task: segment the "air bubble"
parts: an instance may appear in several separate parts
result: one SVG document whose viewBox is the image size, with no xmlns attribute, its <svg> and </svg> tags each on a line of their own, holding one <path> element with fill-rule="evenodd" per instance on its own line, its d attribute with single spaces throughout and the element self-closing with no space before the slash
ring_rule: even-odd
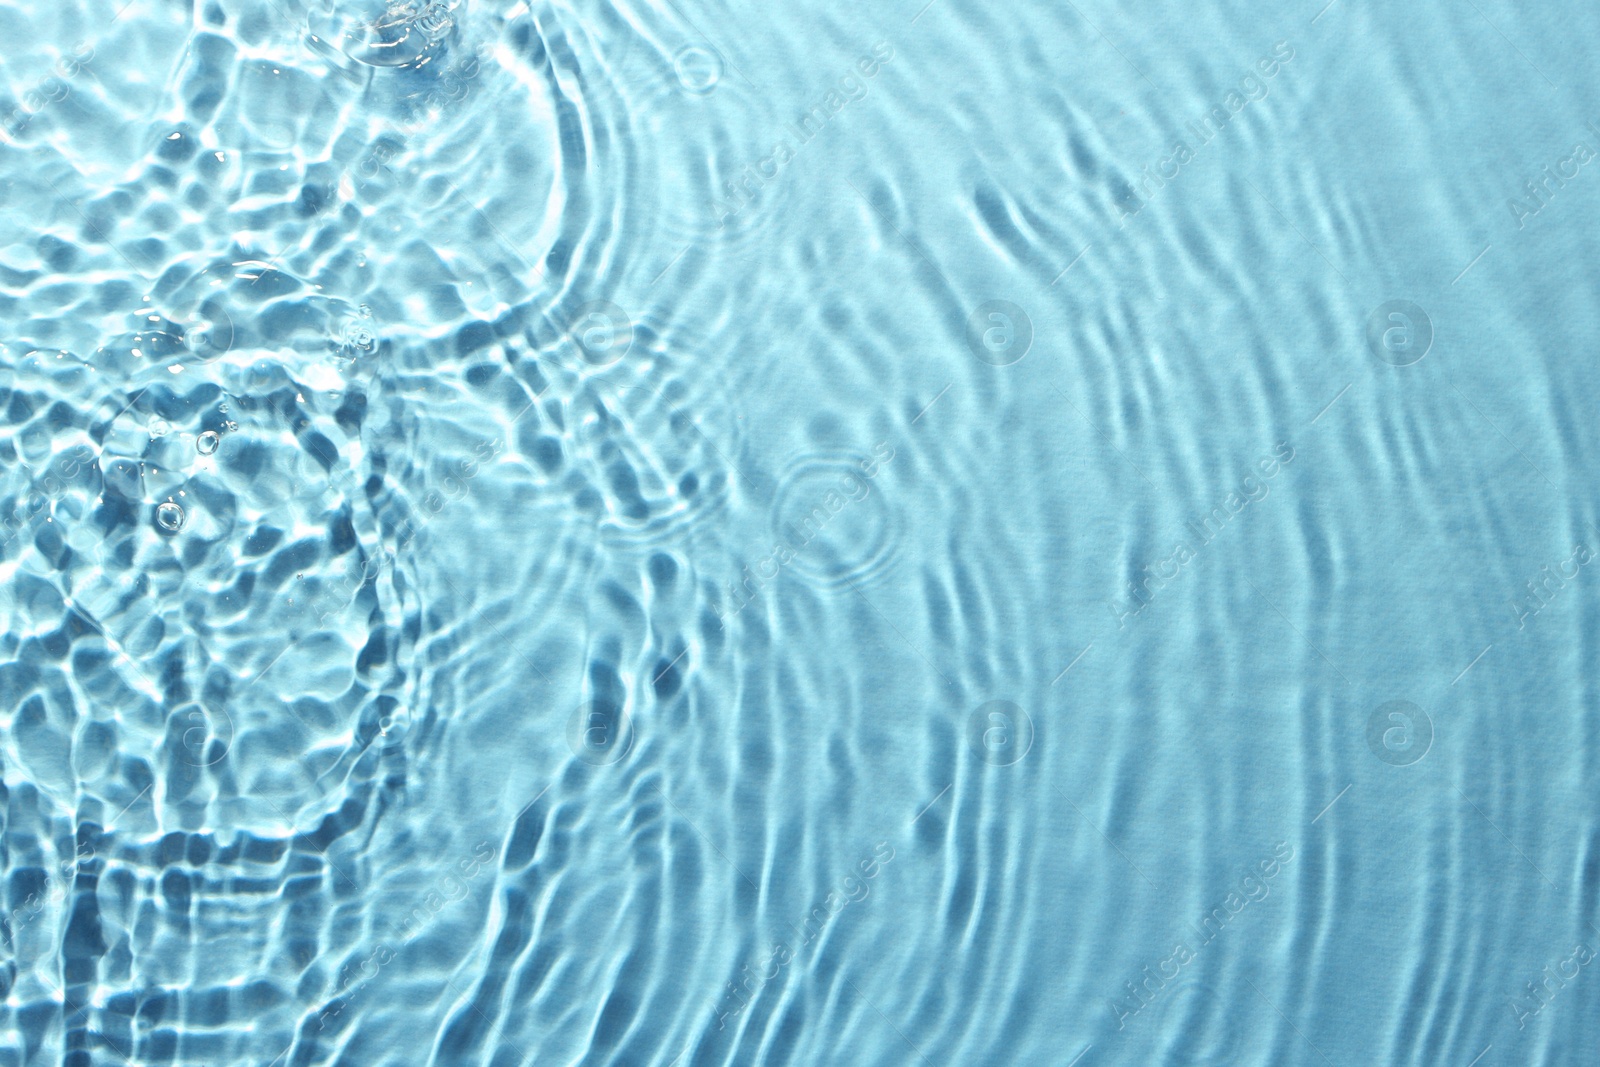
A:
<svg viewBox="0 0 1600 1067">
<path fill-rule="evenodd" d="M 220 444 L 220 435 L 214 431 L 204 431 L 197 438 L 197 449 L 200 454 L 210 455 L 216 452 Z"/>
<path fill-rule="evenodd" d="M 168 533 L 176 533 L 183 527 L 186 517 L 184 510 L 180 505 L 174 502 L 168 501 L 157 506 L 155 520 L 158 528 Z"/>
</svg>

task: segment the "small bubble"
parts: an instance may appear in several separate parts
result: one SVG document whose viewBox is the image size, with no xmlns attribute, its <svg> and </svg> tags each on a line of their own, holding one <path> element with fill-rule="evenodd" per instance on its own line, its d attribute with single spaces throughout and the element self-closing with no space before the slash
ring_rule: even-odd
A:
<svg viewBox="0 0 1600 1067">
<path fill-rule="evenodd" d="M 691 44 L 679 50 L 674 59 L 674 69 L 680 85 L 687 91 L 696 95 L 705 95 L 713 91 L 720 80 L 723 70 L 722 58 L 716 53 Z"/>
<path fill-rule="evenodd" d="M 197 437 L 197 449 L 200 454 L 210 455 L 216 452 L 220 444 L 220 435 L 214 431 L 205 431 Z"/>
<path fill-rule="evenodd" d="M 157 507 L 155 517 L 157 526 L 162 530 L 168 533 L 175 533 L 183 527 L 186 517 L 184 510 L 181 506 L 174 502 L 169 501 L 161 504 Z"/>
</svg>

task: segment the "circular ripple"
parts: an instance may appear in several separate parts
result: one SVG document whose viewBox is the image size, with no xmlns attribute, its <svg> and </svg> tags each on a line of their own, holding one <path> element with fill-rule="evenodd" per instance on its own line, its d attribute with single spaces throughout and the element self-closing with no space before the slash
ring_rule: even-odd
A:
<svg viewBox="0 0 1600 1067">
<path fill-rule="evenodd" d="M 689 45 L 679 49 L 674 58 L 674 68 L 679 84 L 685 91 L 702 96 L 714 91 L 723 74 L 723 62 L 719 54 L 711 49 L 695 45 Z"/>
<path fill-rule="evenodd" d="M 875 481 L 878 464 L 866 454 L 832 452 L 809 455 L 792 464 L 781 478 L 770 520 L 776 548 L 786 549 L 789 557 L 782 567 L 823 588 L 836 588 L 869 580 L 890 565 L 900 534 L 898 516 Z"/>
</svg>

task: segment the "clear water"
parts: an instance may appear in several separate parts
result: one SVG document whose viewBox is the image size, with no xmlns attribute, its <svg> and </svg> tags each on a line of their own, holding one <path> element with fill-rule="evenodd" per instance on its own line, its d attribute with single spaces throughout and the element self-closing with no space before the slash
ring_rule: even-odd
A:
<svg viewBox="0 0 1600 1067">
<path fill-rule="evenodd" d="M 1600 742 L 1596 722 L 1596 361 L 1597 55 L 1590 26 L 1561 5 L 1311 3 L 576 3 L 6 0 L 0 164 L 0 761 L 0 1065 L 1309 1065 L 1592 1065 L 1600 1035 Z"/>
</svg>

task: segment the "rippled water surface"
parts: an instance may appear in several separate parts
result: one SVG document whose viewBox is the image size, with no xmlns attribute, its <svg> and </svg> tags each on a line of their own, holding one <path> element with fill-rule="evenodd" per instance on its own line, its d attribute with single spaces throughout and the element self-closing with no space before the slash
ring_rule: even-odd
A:
<svg viewBox="0 0 1600 1067">
<path fill-rule="evenodd" d="M 915 0 L 882 4 L 421 0 L 6 0 L 0 3 L 0 1067 L 27 1065 L 1192 1065 L 1593 1065 L 1600 1042 L 1600 646 L 1597 210 L 1600 206 L 1600 52 L 1580 11 L 1556 5 Z"/>
</svg>

